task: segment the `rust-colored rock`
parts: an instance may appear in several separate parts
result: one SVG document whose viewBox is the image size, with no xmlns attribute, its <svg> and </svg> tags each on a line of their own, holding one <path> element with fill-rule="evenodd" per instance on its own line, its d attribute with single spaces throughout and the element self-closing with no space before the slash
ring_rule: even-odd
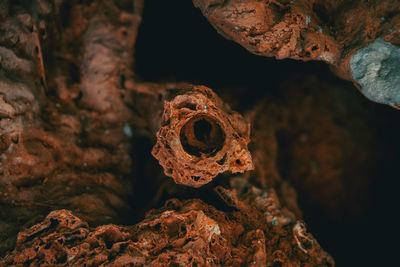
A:
<svg viewBox="0 0 400 267">
<path fill-rule="evenodd" d="M 250 126 L 241 115 L 233 111 L 209 88 L 202 86 L 194 86 L 188 85 L 180 89 L 167 89 L 167 99 L 165 103 L 160 129 L 157 133 L 157 142 L 153 149 L 152 153 L 163 167 L 165 174 L 172 177 L 176 183 L 196 187 L 209 183 L 217 174 L 227 171 L 234 173 L 247 171 L 254 168 L 247 146 L 250 141 Z"/>
<path fill-rule="evenodd" d="M 250 144 L 249 123 L 220 100 L 209 88 L 178 83 L 139 83 L 133 72 L 136 33 L 141 20 L 142 0 L 120 0 L 85 1 L 45 0 L 22 1 L 0 0 L 0 266 L 19 265 L 142 265 L 169 266 L 173 265 L 280 266 L 333 266 L 333 260 L 307 231 L 302 217 L 314 224 L 315 214 L 347 226 L 347 219 L 374 202 L 374 222 L 389 209 L 390 203 L 368 194 L 370 178 L 379 171 L 379 178 L 392 177 L 386 169 L 392 161 L 398 134 L 391 125 L 369 121 L 373 109 L 365 109 L 356 94 L 349 95 L 349 88 L 337 81 L 324 81 L 317 75 L 294 76 L 296 70 L 285 76 L 287 83 L 274 88 L 278 80 L 267 76 L 268 90 L 255 96 L 246 84 L 249 76 L 243 76 L 244 81 L 224 91 L 218 72 L 214 78 L 218 83 L 211 83 L 199 74 L 197 81 L 212 84 L 226 102 L 242 112 L 253 128 Z M 307 60 L 329 55 L 313 48 L 312 44 L 327 45 L 330 53 L 338 43 L 352 42 L 348 48 L 338 47 L 338 51 L 351 54 L 357 45 L 365 45 L 365 36 L 382 37 L 351 62 L 356 67 L 383 51 L 388 58 L 397 57 L 395 37 L 399 34 L 393 29 L 390 38 L 379 32 L 379 26 L 366 27 L 354 38 L 341 39 L 338 29 L 353 32 L 346 24 L 333 27 L 337 34 L 333 39 L 325 34 L 331 22 L 322 25 L 323 33 L 308 32 L 316 27 L 313 15 L 308 19 L 304 10 L 310 10 L 310 2 L 328 8 L 332 1 L 276 1 L 262 2 L 226 0 L 224 7 L 240 3 L 243 7 L 263 5 L 277 24 L 274 37 L 281 49 L 271 50 L 279 57 L 292 56 Z M 351 16 L 359 5 L 354 1 L 338 1 L 337 12 L 328 15 L 328 19 L 357 24 Z M 257 8 L 251 16 L 234 12 L 245 30 L 264 16 Z M 353 246 L 365 249 L 360 243 L 385 244 L 384 237 L 377 242 L 370 241 L 373 235 L 385 235 L 371 227 Z M 394 13 L 382 20 L 370 15 L 370 20 L 397 28 L 398 14 Z M 298 24 L 285 24 L 287 11 L 284 2 L 298 12 Z M 293 50 L 291 36 L 288 43 L 279 43 L 288 36 L 287 27 L 301 36 Z M 343 244 L 335 251 L 331 240 L 323 235 L 326 246 L 335 255 L 348 244 Z M 315 234 L 338 231 L 331 226 L 319 224 Z M 398 3 L 387 1 L 387 7 L 377 8 L 377 14 L 393 8 Z M 154 144 L 154 153 L 167 174 L 176 180 L 167 179 L 157 161 L 150 154 Z M 258 31 L 240 37 L 242 41 L 252 38 L 257 43 Z M 384 259 L 377 246 L 369 246 L 378 260 Z M 239 176 L 227 174 L 253 169 L 253 161 L 256 169 Z M 367 80 L 360 69 L 357 75 L 363 83 Z M 222 1 L 209 1 L 215 10 Z M 297 54 L 297 44 L 307 50 Z M 388 121 L 396 121 L 397 117 L 383 116 Z M 386 222 L 387 232 L 396 229 Z M 256 69 L 249 65 L 249 72 L 257 74 Z M 358 260 L 356 250 L 348 252 Z M 350 13 L 339 13 L 347 6 Z M 383 63 L 394 62 L 381 57 Z M 347 62 L 347 54 L 339 56 Z M 342 233 L 347 241 L 352 237 Z M 211 179 L 224 171 L 218 179 Z"/>
<path fill-rule="evenodd" d="M 112 225 L 105 225 L 95 228 L 90 228 L 87 223 L 66 210 L 52 211 L 44 221 L 18 234 L 17 248 L 0 261 L 0 265 L 24 264 L 43 265 L 103 265 L 124 266 L 131 264 L 138 266 L 170 266 L 176 264 L 180 266 L 196 264 L 200 266 L 290 266 L 334 266 L 333 260 L 319 245 L 312 235 L 307 232 L 304 223 L 295 220 L 293 215 L 281 207 L 273 189 L 265 191 L 254 187 L 241 178 L 232 179 L 233 190 L 217 187 L 216 189 L 224 201 L 233 210 L 223 212 L 197 199 L 182 201 L 171 199 L 160 210 L 153 210 L 147 214 L 146 219 L 134 226 L 127 227 Z"/>
<path fill-rule="evenodd" d="M 132 194 L 132 161 L 129 154 L 131 149 L 131 137 L 124 133 L 124 128 L 132 122 L 132 113 L 123 98 L 126 91 L 125 83 L 132 83 L 132 56 L 137 30 L 141 20 L 139 8 L 126 8 L 115 3 L 120 1 L 100 1 L 96 2 L 39 0 L 27 2 L 0 1 L 0 178 L 0 201 L 1 205 L 0 234 L 0 254 L 12 247 L 15 235 L 23 224 L 36 221 L 55 209 L 67 208 L 84 217 L 88 222 L 97 224 L 122 222 L 122 218 L 133 212 L 125 200 Z M 139 5 L 141 1 L 135 1 L 135 5 Z"/>
<path fill-rule="evenodd" d="M 219 0 L 193 0 L 194 5 L 199 8 L 203 14 L 221 35 L 238 43 L 252 53 L 259 55 L 281 59 L 288 58 L 306 61 L 311 60 L 323 61 L 331 65 L 341 77 L 359 84 L 362 93 L 368 98 L 373 101 L 390 105 L 396 107 L 400 107 L 400 72 L 398 72 L 400 59 L 400 2 L 381 0 L 374 1 L 342 0 L 329 1 L 325 0 L 274 0 L 269 1 L 247 0 L 235 0 L 231 1 Z"/>
</svg>

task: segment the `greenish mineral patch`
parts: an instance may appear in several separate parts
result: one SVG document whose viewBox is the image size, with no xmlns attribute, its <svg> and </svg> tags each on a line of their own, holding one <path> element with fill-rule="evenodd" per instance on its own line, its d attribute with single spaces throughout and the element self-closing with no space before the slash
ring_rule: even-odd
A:
<svg viewBox="0 0 400 267">
<path fill-rule="evenodd" d="M 361 86 L 361 90 L 364 95 L 372 101 L 393 106 L 400 106 L 400 48 L 379 38 L 366 47 L 361 49 L 351 58 L 350 65 L 353 77 Z"/>
</svg>

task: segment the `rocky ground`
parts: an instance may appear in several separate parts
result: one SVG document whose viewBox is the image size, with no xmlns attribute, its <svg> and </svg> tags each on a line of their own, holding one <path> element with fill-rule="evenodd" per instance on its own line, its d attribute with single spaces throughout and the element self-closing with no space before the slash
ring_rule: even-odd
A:
<svg viewBox="0 0 400 267">
<path fill-rule="evenodd" d="M 0 266 L 17 265 L 109 265 L 168 266 L 172 265 L 229 266 L 331 266 L 346 266 L 393 263 L 395 258 L 396 222 L 391 217 L 396 208 L 397 152 L 400 148 L 398 123 L 400 116 L 396 108 L 398 83 L 399 5 L 398 1 L 188 1 L 184 3 L 152 0 L 78 1 L 15 1 L 1 0 L 0 8 Z M 268 59 L 294 58 L 301 61 Z M 364 69 L 358 66 L 379 66 Z"/>
</svg>

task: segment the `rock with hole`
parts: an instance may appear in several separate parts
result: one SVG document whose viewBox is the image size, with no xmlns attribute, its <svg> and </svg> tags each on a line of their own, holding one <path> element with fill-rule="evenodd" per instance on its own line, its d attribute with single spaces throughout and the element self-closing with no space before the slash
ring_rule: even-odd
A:
<svg viewBox="0 0 400 267">
<path fill-rule="evenodd" d="M 233 111 L 209 88 L 202 86 L 185 85 L 181 89 L 167 89 L 167 99 L 164 104 L 164 111 L 160 127 L 157 133 L 157 142 L 153 149 L 152 154 L 159 162 L 163 166 L 165 174 L 173 178 L 176 183 L 196 187 L 201 186 L 209 182 L 220 173 L 227 171 L 235 173 L 254 169 L 252 159 L 247 147 L 250 140 L 250 126 L 241 115 Z"/>
</svg>

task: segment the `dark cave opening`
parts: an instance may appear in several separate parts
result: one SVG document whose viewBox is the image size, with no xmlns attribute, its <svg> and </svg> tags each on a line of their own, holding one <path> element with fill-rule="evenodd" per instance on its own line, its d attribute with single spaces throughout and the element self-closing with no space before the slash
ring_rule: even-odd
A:
<svg viewBox="0 0 400 267">
<path fill-rule="evenodd" d="M 201 120 L 196 121 L 194 125 L 194 134 L 197 140 L 201 141 L 202 142 L 206 142 L 210 139 L 210 135 L 212 127 L 210 123 L 205 119 L 201 119 Z"/>
<path fill-rule="evenodd" d="M 148 0 L 145 4 L 143 22 L 139 31 L 135 55 L 135 73 L 144 81 L 186 81 L 209 86 L 235 109 L 242 113 L 257 102 L 263 95 L 268 94 L 278 99 L 282 93 L 281 83 L 293 76 L 302 77 L 311 72 L 326 81 L 344 89 L 359 97 L 361 105 L 365 106 L 368 114 L 365 118 L 370 131 L 377 143 L 377 149 L 373 159 L 373 164 L 365 166 L 370 174 L 368 178 L 368 201 L 360 200 L 357 204 L 362 208 L 362 212 L 353 214 L 345 214 L 335 219 L 326 218 L 318 205 L 305 200 L 301 190 L 294 184 L 299 193 L 299 202 L 304 213 L 304 219 L 309 227 L 309 231 L 313 234 L 324 249 L 332 255 L 338 266 L 367 265 L 392 261 L 396 254 L 389 251 L 395 249 L 392 245 L 395 239 L 394 232 L 396 228 L 394 219 L 387 218 L 387 214 L 394 214 L 397 207 L 397 158 L 396 151 L 400 150 L 400 129 L 399 125 L 400 113 L 394 109 L 367 101 L 351 84 L 336 77 L 325 63 L 317 62 L 304 62 L 289 60 L 278 60 L 253 55 L 237 44 L 224 38 L 217 33 L 190 1 L 166 1 Z M 280 140 L 280 156 L 283 160 L 279 169 L 284 171 L 288 164 L 292 165 L 297 163 L 287 159 L 286 150 L 290 149 L 291 133 L 286 133 Z M 199 190 L 188 189 L 178 185 L 181 192 L 185 192 L 183 197 L 203 196 L 212 189 L 213 183 Z M 149 153 L 150 145 L 138 154 Z M 343 98 L 343 106 L 350 105 L 346 98 Z M 163 195 L 160 200 L 167 200 L 170 195 Z M 146 187 L 154 186 L 148 180 Z M 286 174 L 282 173 L 285 179 Z"/>
<path fill-rule="evenodd" d="M 225 135 L 222 130 L 217 121 L 207 116 L 198 116 L 191 119 L 182 127 L 180 135 L 180 141 L 185 151 L 190 154 L 199 157 L 203 154 L 208 156 L 212 156 L 222 149 L 225 139 Z"/>
</svg>

